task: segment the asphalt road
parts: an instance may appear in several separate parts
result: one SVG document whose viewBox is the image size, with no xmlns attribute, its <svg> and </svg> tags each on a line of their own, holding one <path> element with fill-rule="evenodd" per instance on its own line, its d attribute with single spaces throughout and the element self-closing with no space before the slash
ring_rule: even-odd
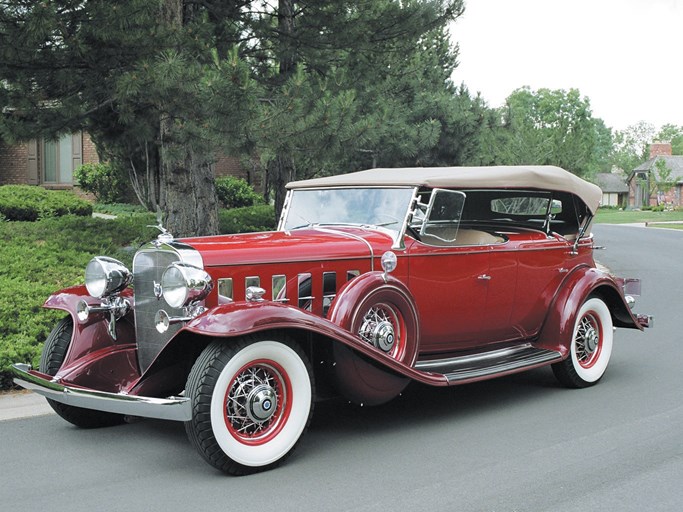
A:
<svg viewBox="0 0 683 512">
<path fill-rule="evenodd" d="M 0 485 L 0 506 L 4 510 L 96 511 L 121 510 L 160 511 L 193 510 L 361 511 L 412 510 L 485 511 L 678 511 L 683 509 L 683 347 L 681 299 L 683 232 L 630 227 L 596 226 L 597 242 L 608 250 L 596 253 L 600 261 L 620 275 L 643 278 L 643 295 L 636 308 L 656 316 L 656 327 L 645 332 L 617 330 L 612 360 L 603 381 L 583 391 L 560 388 L 548 368 L 473 385 L 445 389 L 411 386 L 398 400 L 379 408 L 359 408 L 332 402 L 318 405 L 313 425 L 292 457 L 278 470 L 240 478 L 225 477 L 203 462 L 187 442 L 181 423 L 145 421 L 119 427 L 90 431 L 76 429 L 54 415 L 0 422 L 0 459 L 3 473 Z"/>
</svg>

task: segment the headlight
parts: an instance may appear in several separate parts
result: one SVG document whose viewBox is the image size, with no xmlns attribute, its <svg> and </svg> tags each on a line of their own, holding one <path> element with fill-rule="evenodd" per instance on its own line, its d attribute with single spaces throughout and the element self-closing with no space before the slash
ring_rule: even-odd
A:
<svg viewBox="0 0 683 512">
<path fill-rule="evenodd" d="M 206 297 L 213 287 L 211 277 L 203 270 L 194 266 L 184 263 L 173 263 L 167 268 L 162 277 L 161 284 L 163 296 L 168 305 L 174 308 L 184 307 L 190 304 L 201 300 Z"/>
<path fill-rule="evenodd" d="M 86 267 L 85 276 L 85 284 L 88 292 L 92 297 L 101 298 L 113 295 L 121 291 L 129 285 L 132 280 L 132 274 L 119 260 L 103 256 L 99 256 L 92 259 Z"/>
</svg>

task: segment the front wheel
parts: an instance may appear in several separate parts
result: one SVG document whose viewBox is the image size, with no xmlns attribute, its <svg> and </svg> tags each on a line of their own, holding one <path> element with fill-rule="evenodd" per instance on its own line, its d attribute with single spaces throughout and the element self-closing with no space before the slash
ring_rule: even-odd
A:
<svg viewBox="0 0 683 512">
<path fill-rule="evenodd" d="M 223 472 L 235 475 L 248 474 L 276 467 L 291 453 L 310 422 L 313 408 L 313 378 L 309 362 L 298 344 L 285 335 L 270 336 L 256 335 L 236 341 L 217 341 L 210 344 L 202 353 L 195 363 L 188 378 L 186 395 L 192 399 L 193 419 L 185 423 L 186 431 L 191 442 L 206 461 Z"/>
<path fill-rule="evenodd" d="M 613 324 L 609 308 L 601 299 L 594 297 L 588 299 L 579 310 L 575 324 L 570 349 L 570 356 L 563 361 L 552 366 L 555 375 L 561 383 L 568 387 L 581 388 L 590 386 L 598 382 L 604 374 L 608 365 L 613 345 Z"/>
</svg>

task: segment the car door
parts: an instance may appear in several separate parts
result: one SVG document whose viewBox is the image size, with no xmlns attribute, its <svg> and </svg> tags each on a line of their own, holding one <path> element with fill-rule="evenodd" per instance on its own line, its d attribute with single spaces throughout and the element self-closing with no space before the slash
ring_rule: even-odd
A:
<svg viewBox="0 0 683 512">
<path fill-rule="evenodd" d="M 459 226 L 466 194 L 458 191 L 435 189 L 431 193 L 429 204 L 421 204 L 420 218 L 412 226 L 418 232 L 418 241 L 409 247 L 409 285 L 415 299 L 421 320 L 421 349 L 430 352 L 445 352 L 479 343 L 481 332 L 486 315 L 486 305 L 489 280 L 490 247 L 486 244 L 465 240 L 459 235 Z"/>
<path fill-rule="evenodd" d="M 571 257 L 572 247 L 570 242 L 559 237 L 551 237 L 544 238 L 540 236 L 535 240 L 529 240 L 520 244 L 517 252 L 518 264 L 518 286 L 512 312 L 511 322 L 520 332 L 524 336 L 533 336 L 538 332 L 547 314 L 548 308 L 560 285 L 569 272 L 573 269 L 578 260 Z"/>
<path fill-rule="evenodd" d="M 489 248 L 484 246 L 462 247 L 444 247 L 432 246 L 419 241 L 410 246 L 409 286 L 415 300 L 420 317 L 421 350 L 429 352 L 447 352 L 459 347 L 465 347 L 476 343 L 481 337 L 481 330 L 486 311 L 486 301 L 489 282 L 486 278 L 489 271 Z"/>
</svg>

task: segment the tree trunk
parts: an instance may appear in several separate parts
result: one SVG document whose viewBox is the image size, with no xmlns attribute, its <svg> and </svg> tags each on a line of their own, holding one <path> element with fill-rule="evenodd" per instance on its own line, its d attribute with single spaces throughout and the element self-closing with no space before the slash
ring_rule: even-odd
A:
<svg viewBox="0 0 683 512">
<path fill-rule="evenodd" d="M 278 155 L 272 163 L 272 178 L 272 186 L 274 193 L 274 202 L 276 221 L 279 219 L 283 207 L 286 194 L 285 187 L 287 183 L 297 178 L 293 161 L 288 155 Z"/>
<path fill-rule="evenodd" d="M 181 161 L 165 159 L 162 152 L 160 205 L 164 215 L 163 224 L 175 237 L 181 237 L 219 234 L 218 217 L 218 206 L 216 197 L 213 167 L 205 158 L 198 157 L 188 148 L 184 148 L 185 156 Z M 164 128 L 165 122 L 162 122 L 162 132 Z"/>
<path fill-rule="evenodd" d="M 174 127 L 173 112 L 168 112 L 161 117 L 160 126 L 161 150 L 159 155 L 160 169 L 159 204 L 162 210 L 164 227 L 175 237 L 181 237 L 218 234 L 219 230 L 218 219 L 218 209 L 211 156 L 207 156 L 203 151 L 199 151 L 187 142 L 177 144 L 174 140 Z M 184 6 L 183 0 L 163 0 L 161 7 L 161 18 L 170 27 L 182 27 L 184 20 L 183 12 Z"/>
<path fill-rule="evenodd" d="M 296 62 L 294 46 L 295 28 L 294 18 L 295 0 L 278 0 L 278 28 L 280 36 L 279 45 L 279 83 L 284 83 L 295 71 Z M 274 194 L 274 201 L 276 220 L 278 219 L 282 210 L 286 193 L 285 185 L 296 178 L 295 166 L 292 157 L 281 149 L 272 163 L 269 182 Z"/>
</svg>

